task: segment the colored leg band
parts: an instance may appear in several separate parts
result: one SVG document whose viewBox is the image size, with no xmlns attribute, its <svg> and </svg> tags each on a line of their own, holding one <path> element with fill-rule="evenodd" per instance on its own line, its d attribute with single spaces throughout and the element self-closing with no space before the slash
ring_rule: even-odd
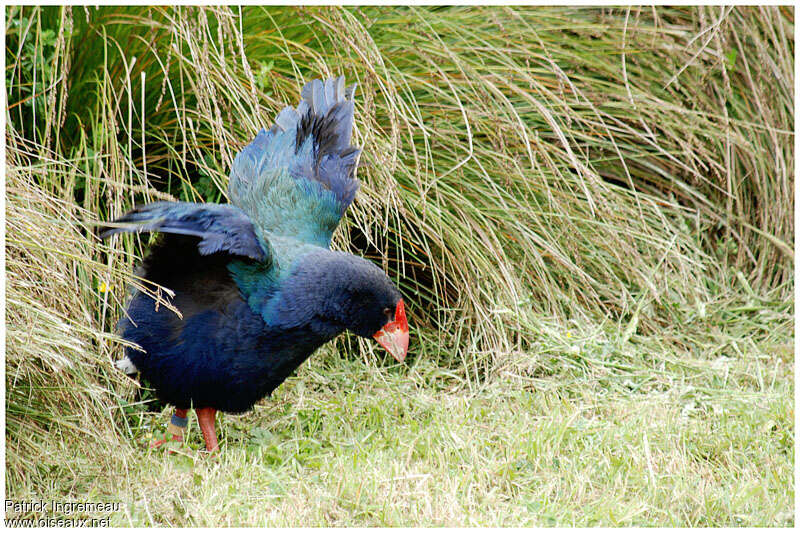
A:
<svg viewBox="0 0 800 533">
<path fill-rule="evenodd" d="M 188 424 L 188 419 L 181 417 L 177 415 L 173 415 L 169 424 L 166 430 L 178 440 L 182 440 L 183 434 Z"/>
<path fill-rule="evenodd" d="M 178 416 L 177 414 L 173 414 L 170 423 L 180 428 L 184 428 L 187 427 L 188 423 L 188 419 L 183 417 Z"/>
</svg>

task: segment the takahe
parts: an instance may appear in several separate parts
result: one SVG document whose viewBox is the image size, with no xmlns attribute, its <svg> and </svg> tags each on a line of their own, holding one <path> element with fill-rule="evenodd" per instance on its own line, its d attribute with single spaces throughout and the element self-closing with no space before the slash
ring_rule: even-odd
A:
<svg viewBox="0 0 800 533">
<path fill-rule="evenodd" d="M 303 87 L 298 108 L 284 107 L 269 131 L 263 130 L 235 157 L 228 185 L 229 205 L 160 201 L 136 208 L 104 228 L 102 238 L 121 232 L 160 232 L 164 234 L 143 261 L 143 278 L 174 291 L 171 303 L 181 312 L 181 317 L 142 292 L 135 293 L 118 327 L 122 337 L 139 345 L 144 351 L 128 348 L 118 367 L 129 373 L 141 372 L 159 397 L 177 408 L 169 426 L 174 440 L 182 440 L 188 408 L 195 408 L 208 451 L 218 449 L 215 427 L 215 411 L 242 413 L 271 392 L 323 344 L 346 330 L 363 337 L 373 337 L 401 363 L 407 353 L 409 330 L 401 294 L 382 270 L 361 257 L 329 249 L 332 234 L 360 186 L 354 174 L 360 150 L 350 144 L 354 113 L 354 86 L 345 88 L 344 77 L 324 81 L 314 80 Z"/>
</svg>

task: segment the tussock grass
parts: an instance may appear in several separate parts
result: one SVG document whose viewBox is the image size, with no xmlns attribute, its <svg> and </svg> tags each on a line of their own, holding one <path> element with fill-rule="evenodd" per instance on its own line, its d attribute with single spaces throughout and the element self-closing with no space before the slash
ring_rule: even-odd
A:
<svg viewBox="0 0 800 533">
<path fill-rule="evenodd" d="M 7 483 L 10 498 L 70 496 L 125 501 L 119 524 L 213 525 L 218 524 L 579 524 L 772 525 L 792 523 L 793 406 L 794 11 L 790 8 L 306 8 L 8 8 L 6 12 L 7 152 Z M 146 237 L 98 242 L 91 224 L 118 216 L 133 204 L 156 199 L 225 201 L 226 176 L 235 153 L 314 77 L 342 74 L 358 83 L 355 141 L 366 148 L 359 173 L 363 187 L 334 243 L 381 263 L 397 280 L 406 296 L 415 333 L 408 367 L 386 366 L 384 354 L 352 337 L 339 340 L 248 416 L 224 419 L 225 456 L 210 460 L 188 447 L 175 457 L 142 451 L 163 422 L 146 393 L 111 368 L 122 347 L 113 334 L 136 258 L 146 252 Z"/>
</svg>

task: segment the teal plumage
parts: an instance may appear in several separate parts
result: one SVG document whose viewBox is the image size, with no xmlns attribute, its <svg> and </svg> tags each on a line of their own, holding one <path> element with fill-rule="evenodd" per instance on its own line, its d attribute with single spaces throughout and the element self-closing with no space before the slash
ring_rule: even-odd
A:
<svg viewBox="0 0 800 533">
<path fill-rule="evenodd" d="M 325 81 L 315 80 L 306 85 L 302 92 L 303 99 L 296 109 L 289 107 L 284 108 L 269 131 L 261 130 L 252 143 L 243 149 L 235 159 L 229 180 L 228 191 L 232 203 L 240 208 L 264 231 L 267 238 L 276 235 L 327 248 L 334 231 L 345 211 L 352 202 L 360 184 L 353 175 L 360 150 L 350 145 L 354 106 L 352 98 L 356 85 L 344 90 L 344 77 Z"/>
</svg>

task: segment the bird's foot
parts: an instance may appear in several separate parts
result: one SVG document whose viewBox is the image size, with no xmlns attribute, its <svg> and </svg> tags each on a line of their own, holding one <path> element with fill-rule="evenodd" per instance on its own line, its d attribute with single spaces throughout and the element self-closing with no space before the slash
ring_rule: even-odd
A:
<svg viewBox="0 0 800 533">
<path fill-rule="evenodd" d="M 177 442 L 183 442 L 184 438 L 183 436 L 188 424 L 187 415 L 187 410 L 183 409 L 176 409 L 167 428 L 168 433 L 171 435 L 171 439 L 166 438 L 153 442 L 150 447 L 152 450 L 160 447 L 170 440 Z M 170 453 L 174 453 L 171 450 Z"/>
<path fill-rule="evenodd" d="M 155 441 L 151 443 L 150 448 L 155 449 L 159 448 L 170 440 L 178 442 L 183 442 L 183 436 L 173 435 L 172 434 L 171 439 L 166 438 Z M 170 452 L 173 453 L 175 452 Z"/>
</svg>

